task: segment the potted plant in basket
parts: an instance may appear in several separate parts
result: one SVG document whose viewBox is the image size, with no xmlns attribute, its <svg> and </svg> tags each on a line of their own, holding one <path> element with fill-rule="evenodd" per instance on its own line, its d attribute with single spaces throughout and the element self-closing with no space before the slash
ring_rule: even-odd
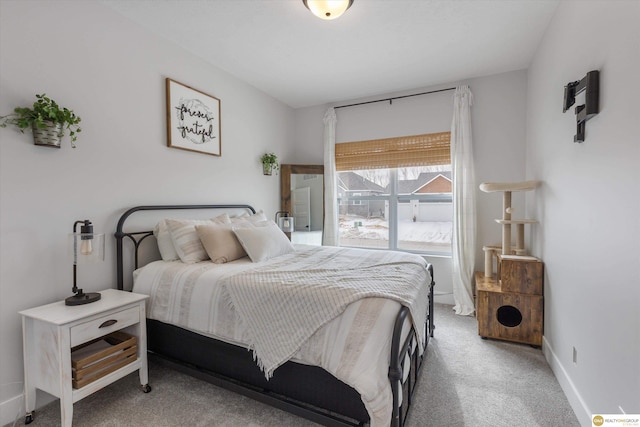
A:
<svg viewBox="0 0 640 427">
<path fill-rule="evenodd" d="M 45 94 L 36 94 L 36 100 L 31 108 L 27 107 L 16 107 L 13 113 L 5 116 L 0 116 L 0 127 L 6 127 L 9 125 L 15 125 L 23 134 L 25 129 L 31 128 L 34 136 L 34 144 L 39 145 L 60 148 L 60 142 L 64 135 L 65 127 L 69 134 L 72 147 L 76 148 L 77 133 L 81 132 L 79 125 L 81 118 L 75 115 L 73 111 L 59 105 Z"/>
<path fill-rule="evenodd" d="M 277 156 L 273 153 L 266 153 L 261 156 L 261 161 L 263 165 L 263 175 L 272 175 L 273 170 L 277 172 L 278 168 L 279 170 L 279 165 L 277 161 Z"/>
</svg>

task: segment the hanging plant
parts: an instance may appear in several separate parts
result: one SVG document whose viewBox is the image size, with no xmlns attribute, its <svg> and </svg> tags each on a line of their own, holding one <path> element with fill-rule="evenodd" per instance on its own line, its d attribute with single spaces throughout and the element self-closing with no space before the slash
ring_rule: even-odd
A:
<svg viewBox="0 0 640 427">
<path fill-rule="evenodd" d="M 261 156 L 261 161 L 263 165 L 263 175 L 272 175 L 272 172 L 278 172 L 279 166 L 277 156 L 273 153 L 266 153 Z"/>
<path fill-rule="evenodd" d="M 81 132 L 79 125 L 81 118 L 74 114 L 74 112 L 65 107 L 61 107 L 52 99 L 47 97 L 46 94 L 36 94 L 36 100 L 31 108 L 27 107 L 16 107 L 13 113 L 5 116 L 0 116 L 0 127 L 4 128 L 10 125 L 16 126 L 23 134 L 26 128 L 32 128 L 34 136 L 34 141 L 36 145 L 43 145 L 60 148 L 60 139 L 64 136 L 65 129 L 68 131 L 72 147 L 76 148 L 77 133 Z"/>
</svg>

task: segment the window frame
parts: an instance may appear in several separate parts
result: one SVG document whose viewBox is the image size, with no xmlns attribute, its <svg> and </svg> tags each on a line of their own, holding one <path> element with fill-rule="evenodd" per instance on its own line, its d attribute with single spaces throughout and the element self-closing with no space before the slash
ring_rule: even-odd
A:
<svg viewBox="0 0 640 427">
<path fill-rule="evenodd" d="M 410 202 L 415 199 L 421 202 L 425 201 L 428 203 L 453 203 L 453 197 L 452 193 L 423 194 L 416 193 L 406 194 L 398 194 L 398 168 L 382 168 L 389 170 L 389 194 L 385 194 L 361 196 L 345 195 L 347 204 L 356 201 L 374 201 L 386 200 L 389 205 L 389 215 L 388 222 L 389 226 L 388 247 L 384 248 L 359 246 L 341 245 L 339 236 L 338 242 L 341 247 L 346 247 L 377 250 L 386 250 L 399 251 L 423 255 L 449 257 L 453 256 L 451 250 L 447 252 L 439 251 L 427 251 L 398 248 L 398 208 L 399 202 Z M 342 202 L 339 196 L 337 199 L 338 207 Z M 338 171 L 337 174 L 344 172 L 350 171 Z M 453 216 L 451 220 L 453 223 Z"/>
</svg>

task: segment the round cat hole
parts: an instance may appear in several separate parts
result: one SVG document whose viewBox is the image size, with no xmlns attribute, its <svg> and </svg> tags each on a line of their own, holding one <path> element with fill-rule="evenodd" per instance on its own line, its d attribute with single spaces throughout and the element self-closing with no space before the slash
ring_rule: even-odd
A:
<svg viewBox="0 0 640 427">
<path fill-rule="evenodd" d="M 507 327 L 515 327 L 519 325 L 522 321 L 522 315 L 520 311 L 515 307 L 506 305 L 498 308 L 497 313 L 497 319 L 499 323 Z"/>
</svg>

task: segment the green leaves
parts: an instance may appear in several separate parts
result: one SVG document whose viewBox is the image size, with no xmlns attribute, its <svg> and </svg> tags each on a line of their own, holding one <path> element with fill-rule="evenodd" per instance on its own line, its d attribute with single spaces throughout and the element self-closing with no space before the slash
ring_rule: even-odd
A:
<svg viewBox="0 0 640 427">
<path fill-rule="evenodd" d="M 0 116 L 0 127 L 5 127 L 8 125 L 16 126 L 22 133 L 26 129 L 34 126 L 38 128 L 45 128 L 47 122 L 59 123 L 63 125 L 63 129 L 66 128 L 69 133 L 71 140 L 72 147 L 76 148 L 74 143 L 77 139 L 77 133 L 81 132 L 81 128 L 77 125 L 81 122 L 81 118 L 75 115 L 73 111 L 65 107 L 61 107 L 52 99 L 43 94 L 36 94 L 36 100 L 31 108 L 25 107 L 16 107 L 11 115 Z"/>
<path fill-rule="evenodd" d="M 266 153 L 261 156 L 261 162 L 264 164 L 277 164 L 277 156 L 273 153 Z"/>
</svg>

